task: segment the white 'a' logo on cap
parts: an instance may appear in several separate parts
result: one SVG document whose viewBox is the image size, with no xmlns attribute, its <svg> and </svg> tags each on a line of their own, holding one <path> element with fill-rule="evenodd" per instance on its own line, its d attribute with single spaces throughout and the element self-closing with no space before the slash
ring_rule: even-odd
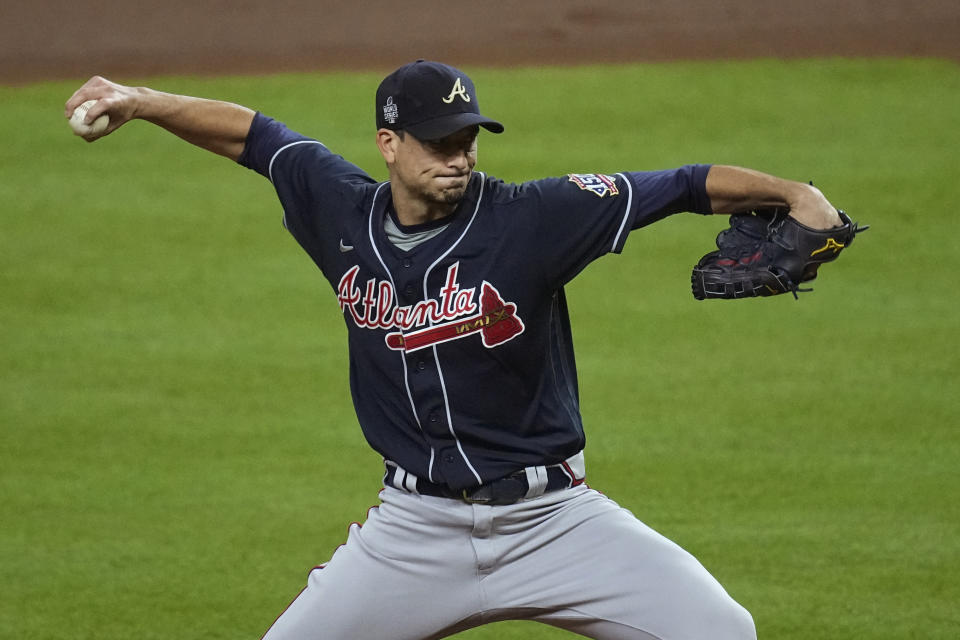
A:
<svg viewBox="0 0 960 640">
<path fill-rule="evenodd" d="M 462 84 L 461 80 L 458 76 L 448 97 L 442 99 L 444 103 L 451 104 L 457 96 L 461 97 L 465 102 L 470 102 L 470 98 Z"/>
</svg>

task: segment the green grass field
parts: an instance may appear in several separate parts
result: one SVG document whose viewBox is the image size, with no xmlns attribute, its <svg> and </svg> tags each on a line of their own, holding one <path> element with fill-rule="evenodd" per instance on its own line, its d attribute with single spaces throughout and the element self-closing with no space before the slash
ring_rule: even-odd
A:
<svg viewBox="0 0 960 640">
<path fill-rule="evenodd" d="M 632 235 L 622 256 L 602 258 L 570 286 L 591 483 L 696 555 L 754 615 L 761 638 L 960 638 L 960 342 L 960 299 L 950 271 L 960 258 L 954 208 L 960 200 L 960 67 L 943 61 L 841 59 L 473 71 L 485 112 L 507 124 L 505 136 L 481 135 L 479 168 L 512 181 L 571 172 L 659 169 L 695 161 L 737 164 L 816 184 L 854 219 L 873 226 L 837 263 L 824 268 L 812 294 L 736 302 L 696 302 L 689 293 L 689 268 L 711 245 L 726 219 L 679 215 Z M 377 498 L 381 460 L 363 442 L 350 404 L 343 322 L 329 287 L 280 224 L 281 210 L 267 180 L 137 121 L 92 146 L 71 135 L 61 105 L 83 79 L 0 91 L 0 638 L 35 639 L 258 638 L 303 586 L 308 569 L 325 560 Z M 372 96 L 380 74 L 232 78 L 116 78 L 176 92 L 237 101 L 284 120 L 384 179 L 386 172 L 373 144 Z M 551 628 L 518 621 L 462 633 L 472 639 L 570 637 Z"/>
</svg>

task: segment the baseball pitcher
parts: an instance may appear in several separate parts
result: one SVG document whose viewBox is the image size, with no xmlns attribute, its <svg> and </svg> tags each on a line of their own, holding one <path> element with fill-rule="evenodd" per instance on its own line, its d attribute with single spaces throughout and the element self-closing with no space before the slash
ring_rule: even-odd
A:
<svg viewBox="0 0 960 640">
<path fill-rule="evenodd" d="M 691 555 L 586 484 L 585 439 L 579 406 L 577 375 L 564 286 L 598 256 L 621 252 L 630 233 L 674 213 L 735 214 L 722 242 L 693 269 L 693 290 L 697 298 L 731 298 L 793 291 L 850 242 L 857 228 L 812 186 L 736 167 L 693 165 L 664 171 L 576 174 L 512 184 L 476 170 L 479 131 L 502 134 L 504 125 L 480 113 L 475 85 L 465 73 L 448 65 L 421 60 L 402 66 L 384 79 L 376 93 L 376 144 L 390 172 L 382 184 L 326 146 L 244 106 L 120 85 L 95 76 L 66 101 L 65 116 L 91 100 L 84 122 L 108 115 L 108 125 L 84 136 L 93 141 L 135 118 L 151 121 L 193 144 L 227 157 L 269 179 L 281 201 L 284 225 L 329 281 L 348 330 L 351 396 L 366 440 L 385 460 L 380 503 L 325 563 L 310 571 L 305 588 L 265 634 L 268 640 L 438 639 L 489 622 L 511 619 L 535 620 L 593 638 L 652 640 L 742 640 L 756 638 L 752 618 Z"/>
</svg>

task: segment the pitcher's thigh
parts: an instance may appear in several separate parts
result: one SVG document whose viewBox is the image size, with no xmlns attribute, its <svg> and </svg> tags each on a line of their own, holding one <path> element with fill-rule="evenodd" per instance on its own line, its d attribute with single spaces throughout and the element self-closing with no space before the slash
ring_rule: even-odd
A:
<svg viewBox="0 0 960 640">
<path fill-rule="evenodd" d="M 751 615 L 732 599 L 712 575 L 688 552 L 642 523 L 631 513 L 597 492 L 592 491 L 563 517 L 568 520 L 560 533 L 545 550 L 535 567 L 517 564 L 518 575 L 526 574 L 529 589 L 521 597 L 525 604 L 531 604 L 544 612 L 535 619 L 591 637 L 612 640 L 753 640 L 756 636 Z"/>
<path fill-rule="evenodd" d="M 340 547 L 326 565 L 311 572 L 306 587 L 264 636 L 264 640 L 355 640 L 359 638 L 382 638 L 418 640 L 432 637 L 467 617 L 477 609 L 479 598 L 476 574 L 471 563 L 457 560 L 466 554 L 442 543 L 425 545 L 415 531 L 385 523 L 379 511 L 373 511 L 363 527 L 353 526 L 347 543 Z"/>
</svg>

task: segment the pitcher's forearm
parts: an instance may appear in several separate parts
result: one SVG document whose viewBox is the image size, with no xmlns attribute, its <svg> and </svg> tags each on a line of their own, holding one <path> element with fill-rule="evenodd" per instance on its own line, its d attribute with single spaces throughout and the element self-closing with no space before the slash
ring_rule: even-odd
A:
<svg viewBox="0 0 960 640">
<path fill-rule="evenodd" d="M 251 109 L 232 103 L 164 93 L 147 88 L 138 88 L 137 92 L 142 96 L 135 116 L 158 125 L 190 143 L 235 160 L 241 155 L 255 112 Z"/>
<path fill-rule="evenodd" d="M 90 100 L 97 101 L 87 111 L 86 122 L 90 123 L 105 114 L 110 118 L 106 130 L 83 137 L 90 142 L 111 133 L 130 120 L 141 119 L 151 122 L 200 147 L 235 160 L 241 155 L 255 112 L 245 107 L 227 102 L 166 93 L 143 87 L 132 87 L 119 84 L 96 75 L 79 88 L 65 104 L 64 116 L 69 118 L 78 105 Z"/>
<path fill-rule="evenodd" d="M 789 208 L 791 217 L 812 228 L 823 229 L 837 226 L 842 223 L 836 210 L 818 189 L 810 185 L 780 178 L 750 169 L 715 164 L 707 175 L 706 188 L 714 213 L 721 214 L 744 212 L 763 208 L 784 207 Z"/>
</svg>

